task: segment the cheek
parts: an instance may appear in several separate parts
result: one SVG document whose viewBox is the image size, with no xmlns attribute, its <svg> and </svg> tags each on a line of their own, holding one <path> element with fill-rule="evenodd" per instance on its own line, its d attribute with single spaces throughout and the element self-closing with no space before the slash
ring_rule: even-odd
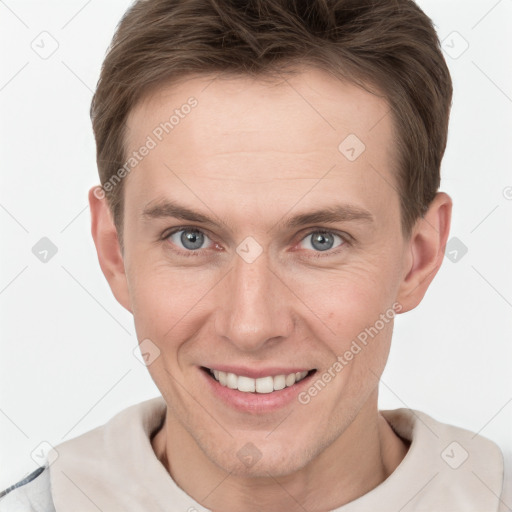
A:
<svg viewBox="0 0 512 512">
<path fill-rule="evenodd" d="M 300 277 L 300 287 L 306 295 L 308 303 L 315 314 L 324 321 L 335 334 L 336 338 L 346 340 L 355 336 L 366 327 L 375 323 L 383 313 L 392 316 L 392 308 L 398 289 L 397 269 L 390 265 L 383 265 L 382 258 L 378 263 L 367 260 L 358 262 L 344 268 L 327 272 L 318 272 L 313 275 Z"/>
<path fill-rule="evenodd" d="M 133 266 L 129 278 L 134 320 L 138 340 L 149 338 L 164 352 L 173 352 L 177 350 L 179 341 L 189 339 L 205 321 L 207 314 L 208 294 L 214 286 L 216 281 L 214 273 L 182 268 L 171 270 L 167 264 L 146 262 Z"/>
</svg>

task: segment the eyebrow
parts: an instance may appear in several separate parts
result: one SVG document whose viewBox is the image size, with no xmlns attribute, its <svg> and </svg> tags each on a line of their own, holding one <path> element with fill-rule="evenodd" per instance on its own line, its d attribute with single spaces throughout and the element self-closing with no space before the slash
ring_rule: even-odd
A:
<svg viewBox="0 0 512 512">
<path fill-rule="evenodd" d="M 290 218 L 285 217 L 272 228 L 273 229 L 277 226 L 281 226 L 285 228 L 294 228 L 309 224 L 322 223 L 331 223 L 353 221 L 360 221 L 370 223 L 374 221 L 373 215 L 368 211 L 359 207 L 347 204 L 336 204 L 322 209 L 316 209 L 308 212 L 297 214 Z M 165 200 L 161 200 L 152 205 L 153 201 L 149 203 L 144 209 L 141 216 L 146 220 L 164 218 L 173 218 L 215 226 L 219 224 L 213 218 L 189 208 L 174 201 Z M 221 218 L 221 224 L 231 227 L 229 223 L 225 222 Z"/>
<path fill-rule="evenodd" d="M 303 213 L 294 216 L 288 219 L 285 218 L 279 225 L 283 225 L 288 228 L 293 228 L 308 224 L 334 223 L 339 222 L 356 221 L 373 222 L 373 215 L 368 211 L 359 207 L 349 205 L 337 204 L 332 206 Z"/>
<path fill-rule="evenodd" d="M 175 218 L 204 224 L 217 225 L 218 223 L 208 216 L 189 208 L 174 201 L 162 200 L 151 206 L 152 201 L 144 208 L 141 217 L 146 220 L 164 218 Z M 222 225 L 227 223 L 221 221 Z"/>
</svg>

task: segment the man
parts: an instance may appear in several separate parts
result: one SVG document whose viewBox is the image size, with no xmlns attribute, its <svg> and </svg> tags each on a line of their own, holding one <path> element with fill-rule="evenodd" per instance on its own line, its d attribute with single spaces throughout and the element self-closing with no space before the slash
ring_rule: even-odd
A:
<svg viewBox="0 0 512 512">
<path fill-rule="evenodd" d="M 439 170 L 446 143 L 452 86 L 432 23 L 412 1 L 313 1 L 255 0 L 244 3 L 201 0 L 143 0 L 135 3 L 121 22 L 105 60 L 91 109 L 101 185 L 89 191 L 93 235 L 101 267 L 118 302 L 133 314 L 141 352 L 162 397 L 130 407 L 104 426 L 57 446 L 57 460 L 6 492 L 0 510 L 303 511 L 507 511 L 502 499 L 504 472 L 501 452 L 493 442 L 410 409 L 378 411 L 378 383 L 389 353 L 394 316 L 417 307 L 442 263 L 450 225 L 451 199 L 439 190 Z"/>
</svg>

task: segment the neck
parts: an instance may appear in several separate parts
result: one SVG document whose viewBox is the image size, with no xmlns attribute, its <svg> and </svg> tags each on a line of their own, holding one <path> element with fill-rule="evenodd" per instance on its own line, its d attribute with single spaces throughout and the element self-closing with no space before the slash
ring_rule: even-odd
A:
<svg viewBox="0 0 512 512">
<path fill-rule="evenodd" d="M 288 475 L 275 477 L 270 474 L 266 477 L 235 476 L 223 470 L 208 459 L 192 438 L 167 410 L 165 423 L 151 440 L 155 453 L 179 487 L 207 509 L 231 512 L 242 510 L 250 512 L 264 510 L 270 512 L 286 510 L 291 512 L 307 510 L 313 512 L 332 510 L 356 499 L 379 485 L 393 472 L 403 459 L 408 449 L 407 443 L 397 436 L 377 409 L 377 397 L 375 393 L 344 432 L 317 457 L 304 467 Z"/>
</svg>

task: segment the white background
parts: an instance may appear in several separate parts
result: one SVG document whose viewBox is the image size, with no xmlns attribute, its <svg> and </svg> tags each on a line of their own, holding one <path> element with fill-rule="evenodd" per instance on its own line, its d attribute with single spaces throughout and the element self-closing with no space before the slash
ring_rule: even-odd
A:
<svg viewBox="0 0 512 512">
<path fill-rule="evenodd" d="M 101 272 L 90 233 L 87 190 L 98 181 L 89 106 L 105 51 L 129 0 L 93 0 L 41 1 L 0 0 L 0 41 L 3 55 L 0 73 L 0 218 L 1 242 L 0 301 L 1 338 L 0 367 L 0 490 L 17 481 L 40 465 L 30 455 L 42 441 L 56 445 L 106 422 L 119 410 L 159 394 L 144 366 L 131 353 L 137 343 L 131 316 L 115 300 Z M 511 145 L 512 127 L 512 0 L 453 1 L 423 0 L 419 4 L 434 21 L 444 45 L 455 88 L 448 147 L 443 164 L 442 188 L 455 200 L 452 233 L 468 247 L 468 252 L 454 264 L 448 257 L 419 309 L 398 317 L 388 366 L 382 378 L 380 408 L 409 407 L 422 410 L 439 420 L 478 432 L 498 443 L 508 454 L 512 451 L 512 199 Z M 59 43 L 54 54 L 43 60 L 30 45 L 45 30 Z M 59 250 L 47 264 L 38 261 L 31 249 L 42 237 L 48 237 Z"/>
</svg>

